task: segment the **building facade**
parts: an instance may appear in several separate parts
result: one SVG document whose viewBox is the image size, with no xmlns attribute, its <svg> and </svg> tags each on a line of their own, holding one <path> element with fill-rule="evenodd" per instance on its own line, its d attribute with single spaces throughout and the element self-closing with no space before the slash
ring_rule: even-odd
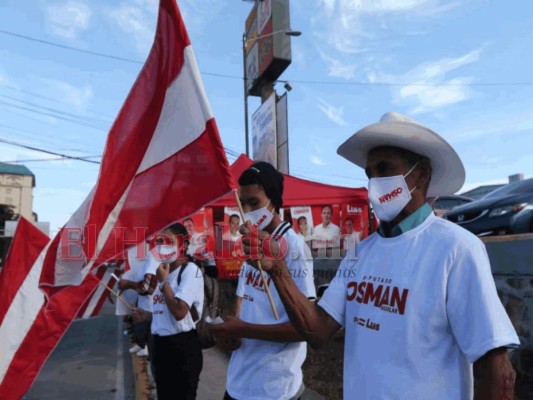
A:
<svg viewBox="0 0 533 400">
<path fill-rule="evenodd" d="M 17 165 L 2 163 L 0 161 L 0 204 L 4 204 L 13 207 L 14 213 L 20 215 L 30 221 L 37 222 L 33 212 L 33 189 L 35 186 L 35 176 L 28 168 L 22 165 Z"/>
</svg>

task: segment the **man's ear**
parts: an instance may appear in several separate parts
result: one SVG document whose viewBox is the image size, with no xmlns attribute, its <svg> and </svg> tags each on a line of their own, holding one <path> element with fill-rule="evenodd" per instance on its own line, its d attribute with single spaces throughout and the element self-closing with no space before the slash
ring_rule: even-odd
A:
<svg viewBox="0 0 533 400">
<path fill-rule="evenodd" d="M 430 183 L 432 171 L 430 159 L 426 157 L 424 157 L 420 160 L 419 164 L 420 163 L 418 168 L 419 172 L 419 177 L 418 181 L 421 188 L 424 188 L 426 193 Z"/>
</svg>

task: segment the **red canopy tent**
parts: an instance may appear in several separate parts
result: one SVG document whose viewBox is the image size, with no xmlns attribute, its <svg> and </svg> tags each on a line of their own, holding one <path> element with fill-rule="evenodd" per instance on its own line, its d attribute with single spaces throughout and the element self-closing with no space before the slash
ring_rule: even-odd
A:
<svg viewBox="0 0 533 400">
<path fill-rule="evenodd" d="M 362 210 L 368 210 L 368 193 L 366 188 L 350 188 L 319 183 L 284 174 L 284 183 L 283 206 L 286 209 L 290 207 L 307 206 L 339 205 L 346 211 L 350 207 L 358 207 Z M 231 256 L 233 248 L 229 246 L 221 238 L 215 252 L 217 267 L 219 271 L 219 277 L 226 278 L 237 278 L 242 262 Z M 253 164 L 252 160 L 242 153 L 231 166 L 230 171 L 236 183 L 243 171 Z M 207 206 L 214 210 L 220 210 L 226 207 L 237 207 L 233 192 L 228 194 Z M 213 215 L 218 215 L 220 220 L 220 212 L 213 211 Z M 215 224 L 220 226 L 219 221 Z M 223 236 L 218 233 L 218 237 Z"/>
<path fill-rule="evenodd" d="M 311 181 L 284 174 L 284 186 L 283 207 L 300 206 L 310 206 L 330 204 L 343 204 L 364 205 L 368 205 L 368 194 L 366 188 L 350 188 L 325 184 Z M 244 170 L 254 163 L 253 161 L 242 153 L 235 162 L 231 165 L 230 170 L 233 178 L 236 182 Z M 213 207 L 236 206 L 234 195 L 230 193 L 216 201 L 209 206 Z"/>
</svg>

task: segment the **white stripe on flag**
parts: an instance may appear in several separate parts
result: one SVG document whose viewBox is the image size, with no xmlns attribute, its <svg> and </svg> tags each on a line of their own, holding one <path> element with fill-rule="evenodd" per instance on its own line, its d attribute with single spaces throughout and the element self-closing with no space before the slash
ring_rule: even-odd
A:
<svg viewBox="0 0 533 400">
<path fill-rule="evenodd" d="M 204 89 L 192 48 L 189 44 L 184 50 L 184 62 L 179 74 L 166 91 L 164 102 L 158 123 L 137 174 L 142 172 L 172 156 L 198 138 L 206 130 L 206 122 L 214 118 Z"/>
<path fill-rule="evenodd" d="M 4 351 L 0 359 L 0 382 L 2 382 L 6 373 L 20 346 L 32 326 L 44 303 L 45 297 L 43 293 L 39 288 L 39 281 L 44 261 L 45 256 L 51 243 L 50 241 L 39 255 L 32 267 L 23 283 L 20 287 L 8 310 L 0 327 L 0 342 Z"/>
</svg>

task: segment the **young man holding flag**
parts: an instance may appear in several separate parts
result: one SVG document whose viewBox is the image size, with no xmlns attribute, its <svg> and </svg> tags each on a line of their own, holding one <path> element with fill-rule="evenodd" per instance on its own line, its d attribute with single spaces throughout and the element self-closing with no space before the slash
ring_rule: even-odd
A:
<svg viewBox="0 0 533 400">
<path fill-rule="evenodd" d="M 228 366 L 226 399 L 252 400 L 257 399 L 288 400 L 299 398 L 304 390 L 303 382 L 302 365 L 306 357 L 306 344 L 302 342 L 303 338 L 291 325 L 282 303 L 270 279 L 265 283 L 269 286 L 275 306 L 279 313 L 279 320 L 275 320 L 266 290 L 258 270 L 245 263 L 241 271 L 236 295 L 242 299 L 239 317 L 226 317 L 224 323 L 212 326 L 212 331 L 220 342 L 233 341 L 241 345 L 233 352 Z M 276 255 L 285 259 L 293 275 L 299 291 L 308 299 L 314 299 L 316 295 L 313 278 L 313 266 L 311 254 L 303 239 L 294 232 L 290 223 L 282 221 L 279 211 L 282 206 L 283 184 L 283 175 L 267 162 L 257 162 L 243 172 L 239 179 L 240 191 L 239 195 L 248 226 L 252 225 L 263 235 L 271 235 L 284 251 Z"/>
</svg>

